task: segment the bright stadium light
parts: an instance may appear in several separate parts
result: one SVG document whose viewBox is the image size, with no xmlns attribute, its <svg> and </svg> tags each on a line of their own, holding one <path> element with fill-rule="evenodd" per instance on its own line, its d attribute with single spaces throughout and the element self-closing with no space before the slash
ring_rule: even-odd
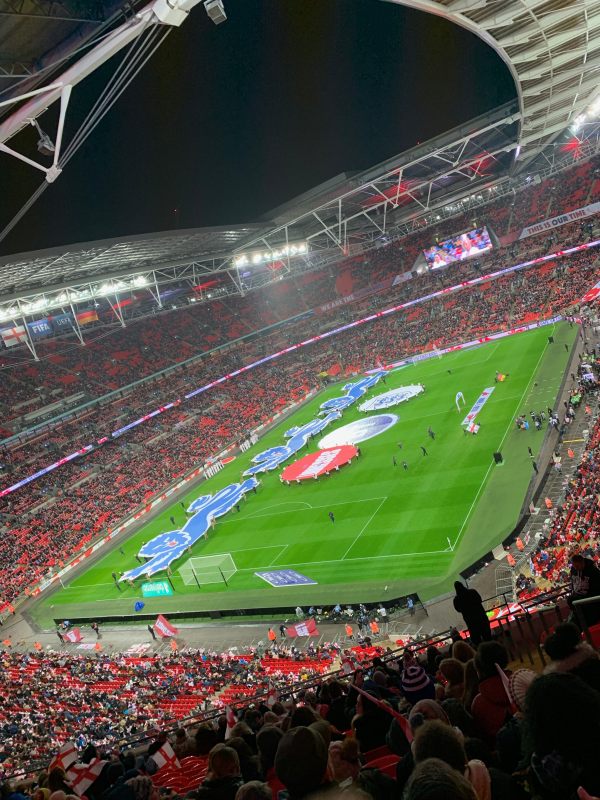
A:
<svg viewBox="0 0 600 800">
<path fill-rule="evenodd" d="M 308 246 L 306 242 L 296 242 L 277 248 L 270 249 L 265 251 L 254 251 L 243 254 L 240 254 L 235 257 L 233 262 L 235 267 L 243 267 L 251 264 L 256 266 L 262 263 L 267 263 L 280 260 L 287 257 L 292 257 L 304 254 L 308 252 Z"/>
</svg>

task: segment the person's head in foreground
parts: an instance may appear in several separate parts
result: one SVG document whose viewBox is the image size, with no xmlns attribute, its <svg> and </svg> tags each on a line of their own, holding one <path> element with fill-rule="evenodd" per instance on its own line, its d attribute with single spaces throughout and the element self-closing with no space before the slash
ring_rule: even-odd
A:
<svg viewBox="0 0 600 800">
<path fill-rule="evenodd" d="M 318 790 L 325 779 L 328 761 L 328 754 L 326 745 L 322 737 L 315 729 L 308 727 L 295 727 L 284 734 L 278 747 L 275 759 L 275 769 L 277 776 L 285 786 L 292 800 L 298 800 Z"/>
<path fill-rule="evenodd" d="M 537 678 L 528 689 L 525 702 L 523 751 L 529 760 L 533 782 L 543 798 L 572 798 L 579 786 L 584 786 L 592 796 L 600 794 L 600 772 L 598 766 L 600 735 L 600 694 L 576 676 L 568 673 L 551 673 Z"/>
<path fill-rule="evenodd" d="M 218 744 L 209 752 L 208 769 L 207 777 L 212 780 L 216 780 L 228 777 L 240 777 L 241 773 L 238 753 L 234 749 L 229 747 L 224 744 Z"/>
<path fill-rule="evenodd" d="M 429 758 L 416 766 L 408 782 L 402 800 L 478 800 L 475 792 L 468 780 L 442 760 L 435 758 Z"/>
</svg>

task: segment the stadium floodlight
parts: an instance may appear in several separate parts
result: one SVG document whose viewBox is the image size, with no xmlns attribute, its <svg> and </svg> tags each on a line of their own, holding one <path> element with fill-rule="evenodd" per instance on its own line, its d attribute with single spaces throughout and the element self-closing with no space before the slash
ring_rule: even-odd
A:
<svg viewBox="0 0 600 800">
<path fill-rule="evenodd" d="M 227 18 L 222 0 L 204 0 L 204 6 L 208 16 L 216 26 L 228 20 Z"/>
<path fill-rule="evenodd" d="M 234 259 L 234 266 L 239 268 L 247 265 L 251 263 L 256 266 L 262 263 L 266 263 L 280 260 L 286 257 L 292 257 L 308 253 L 308 244 L 304 242 L 289 243 L 282 247 L 274 248 L 264 251 L 255 251 L 237 255 Z"/>
<path fill-rule="evenodd" d="M 55 152 L 55 145 L 51 138 L 42 130 L 36 119 L 31 119 L 31 125 L 36 128 L 40 138 L 37 143 L 37 148 L 39 153 L 45 156 L 53 156 Z"/>
</svg>

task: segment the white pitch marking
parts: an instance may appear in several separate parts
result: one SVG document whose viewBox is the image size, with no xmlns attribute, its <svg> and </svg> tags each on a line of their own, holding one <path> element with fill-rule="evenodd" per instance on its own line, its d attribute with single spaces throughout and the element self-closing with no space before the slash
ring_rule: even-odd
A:
<svg viewBox="0 0 600 800">
<path fill-rule="evenodd" d="M 285 545 L 281 548 L 279 553 L 276 556 L 270 563 L 268 566 L 270 567 L 274 565 L 277 560 L 278 560 L 288 547 L 287 543 L 286 545 Z"/>
<path fill-rule="evenodd" d="M 348 548 L 344 554 L 341 559 L 343 561 L 346 557 L 348 553 L 356 543 L 362 534 L 374 518 L 387 498 L 387 497 L 382 498 L 379 504 L 373 513 L 366 522 L 363 526 L 358 534 L 352 543 Z"/>
</svg>

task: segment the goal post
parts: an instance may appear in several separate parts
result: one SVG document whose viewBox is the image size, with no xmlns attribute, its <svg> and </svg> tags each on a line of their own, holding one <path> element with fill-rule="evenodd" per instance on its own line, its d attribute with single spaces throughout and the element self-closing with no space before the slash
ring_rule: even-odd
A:
<svg viewBox="0 0 600 800">
<path fill-rule="evenodd" d="M 188 586 L 196 584 L 200 587 L 205 584 L 223 583 L 227 586 L 229 581 L 238 570 L 230 553 L 192 557 L 182 565 L 178 571 L 182 579 L 184 584 Z"/>
</svg>

